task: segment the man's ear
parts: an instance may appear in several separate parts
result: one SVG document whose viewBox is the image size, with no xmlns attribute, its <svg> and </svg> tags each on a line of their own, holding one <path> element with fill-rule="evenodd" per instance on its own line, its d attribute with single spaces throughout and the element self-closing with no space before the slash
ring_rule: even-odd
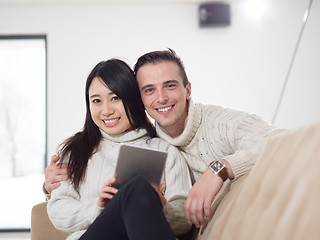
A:
<svg viewBox="0 0 320 240">
<path fill-rule="evenodd" d="M 189 81 L 186 86 L 187 96 L 186 94 L 186 99 L 189 100 L 191 96 L 191 84 Z"/>
</svg>

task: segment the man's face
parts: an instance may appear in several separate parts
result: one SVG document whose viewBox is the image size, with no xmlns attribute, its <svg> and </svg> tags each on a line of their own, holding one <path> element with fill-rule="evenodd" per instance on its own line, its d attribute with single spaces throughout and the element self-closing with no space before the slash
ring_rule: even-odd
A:
<svg viewBox="0 0 320 240">
<path fill-rule="evenodd" d="M 161 62 L 155 64 L 151 63 L 143 66 L 139 69 L 136 77 L 138 82 L 142 100 L 146 110 L 151 117 L 158 123 L 162 130 L 172 137 L 176 137 L 180 135 L 185 127 L 188 111 L 187 101 L 190 97 L 191 91 L 191 85 L 189 82 L 185 88 L 180 74 L 179 67 L 173 62 Z"/>
</svg>

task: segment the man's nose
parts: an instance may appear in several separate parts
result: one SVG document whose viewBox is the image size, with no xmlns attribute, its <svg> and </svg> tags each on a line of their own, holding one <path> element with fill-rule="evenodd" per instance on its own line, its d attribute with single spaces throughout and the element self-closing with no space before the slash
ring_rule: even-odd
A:
<svg viewBox="0 0 320 240">
<path fill-rule="evenodd" d="M 167 103 L 168 99 L 169 99 L 167 94 L 166 91 L 162 91 L 164 90 L 160 91 L 159 90 L 158 98 L 158 102 L 162 104 Z"/>
</svg>

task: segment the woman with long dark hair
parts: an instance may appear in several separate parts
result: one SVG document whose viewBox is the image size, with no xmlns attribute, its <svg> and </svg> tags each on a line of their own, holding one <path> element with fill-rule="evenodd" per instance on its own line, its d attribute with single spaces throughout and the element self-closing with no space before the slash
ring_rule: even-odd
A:
<svg viewBox="0 0 320 240">
<path fill-rule="evenodd" d="M 184 214 L 184 204 L 191 186 L 189 171 L 184 158 L 178 150 L 159 138 L 155 138 L 155 131 L 153 126 L 146 115 L 134 73 L 126 63 L 117 59 L 111 59 L 97 64 L 88 76 L 85 89 L 86 107 L 86 116 L 83 129 L 63 142 L 60 146 L 58 154 L 62 163 L 67 163 L 68 180 L 61 182 L 61 186 L 51 192 L 51 197 L 48 203 L 48 215 L 56 228 L 70 233 L 68 239 L 166 239 L 175 239 L 175 235 L 179 235 L 188 231 L 190 226 L 186 221 Z M 113 176 L 119 151 L 120 143 L 128 143 L 146 147 L 151 147 L 167 151 L 168 155 L 162 181 L 166 185 L 161 185 L 160 189 L 154 189 L 147 181 L 140 177 L 136 177 L 118 189 L 112 187 L 116 180 Z"/>
</svg>

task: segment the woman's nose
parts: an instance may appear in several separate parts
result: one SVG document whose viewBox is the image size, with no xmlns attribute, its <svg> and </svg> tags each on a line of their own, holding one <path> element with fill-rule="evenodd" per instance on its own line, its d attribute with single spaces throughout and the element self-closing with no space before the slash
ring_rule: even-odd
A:
<svg viewBox="0 0 320 240">
<path fill-rule="evenodd" d="M 113 106 L 112 108 L 112 104 L 108 103 L 105 103 L 103 107 L 103 112 L 101 113 L 105 116 L 109 116 L 113 114 L 115 112 Z"/>
</svg>

